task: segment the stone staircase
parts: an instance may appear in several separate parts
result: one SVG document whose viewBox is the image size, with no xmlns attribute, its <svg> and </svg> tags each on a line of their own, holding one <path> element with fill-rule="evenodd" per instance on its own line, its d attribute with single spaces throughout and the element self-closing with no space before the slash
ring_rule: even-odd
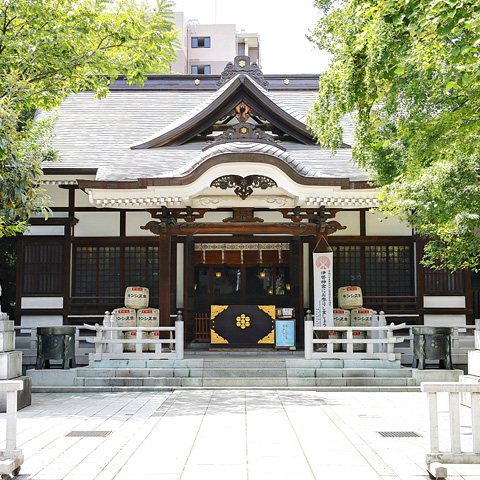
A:
<svg viewBox="0 0 480 480">
<path fill-rule="evenodd" d="M 90 366 L 68 370 L 49 370 L 33 371 L 33 392 L 72 391 L 120 391 L 131 390 L 142 391 L 207 388 L 268 389 L 306 389 L 320 391 L 419 391 L 419 386 L 422 381 L 457 381 L 461 371 L 431 370 L 419 370 L 401 366 L 399 361 L 393 362 L 385 360 L 306 360 L 300 357 L 275 355 L 268 356 L 222 355 L 203 356 L 195 355 L 184 360 L 128 360 L 91 362 Z M 62 375 L 69 379 L 60 381 Z"/>
</svg>

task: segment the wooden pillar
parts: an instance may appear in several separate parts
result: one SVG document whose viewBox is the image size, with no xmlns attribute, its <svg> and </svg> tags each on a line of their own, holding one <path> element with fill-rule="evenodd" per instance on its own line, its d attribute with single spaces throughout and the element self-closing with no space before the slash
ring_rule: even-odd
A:
<svg viewBox="0 0 480 480">
<path fill-rule="evenodd" d="M 295 237 L 290 243 L 290 278 L 293 303 L 293 307 L 295 308 L 296 320 L 296 334 L 297 344 L 303 341 L 304 330 L 303 319 L 303 243 L 300 237 Z"/>
<path fill-rule="evenodd" d="M 184 251 L 184 311 L 185 333 L 185 338 L 192 341 L 194 338 L 194 331 L 195 327 L 194 322 L 194 294 L 195 272 L 195 248 L 193 236 L 188 236 L 185 242 Z"/>
<path fill-rule="evenodd" d="M 171 255 L 171 233 L 161 233 L 158 238 L 159 246 L 159 304 L 160 326 L 171 326 L 171 321 L 170 317 L 171 311 L 171 268 L 172 264 Z"/>
</svg>

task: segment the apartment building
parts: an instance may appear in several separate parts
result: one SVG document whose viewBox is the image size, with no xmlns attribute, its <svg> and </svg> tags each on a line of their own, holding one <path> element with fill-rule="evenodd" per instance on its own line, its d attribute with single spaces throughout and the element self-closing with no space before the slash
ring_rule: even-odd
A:
<svg viewBox="0 0 480 480">
<path fill-rule="evenodd" d="M 243 30 L 238 33 L 235 24 L 201 24 L 196 20 L 187 20 L 183 12 L 176 12 L 174 19 L 175 28 L 183 32 L 179 37 L 181 48 L 178 52 L 178 60 L 171 67 L 171 71 L 182 74 L 213 74 L 218 75 L 222 73 L 227 63 L 237 56 L 249 56 L 252 62 L 256 63 L 260 66 L 260 36 L 256 33 L 248 33 Z"/>
</svg>

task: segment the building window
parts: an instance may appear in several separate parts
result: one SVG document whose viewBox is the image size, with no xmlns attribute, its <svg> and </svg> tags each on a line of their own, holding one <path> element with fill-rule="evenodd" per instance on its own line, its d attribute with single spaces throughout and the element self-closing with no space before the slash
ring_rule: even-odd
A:
<svg viewBox="0 0 480 480">
<path fill-rule="evenodd" d="M 211 74 L 211 66 L 209 65 L 192 65 L 191 68 L 191 73 L 194 74 Z"/>
<path fill-rule="evenodd" d="M 211 44 L 210 37 L 192 37 L 191 40 L 191 44 L 192 48 L 210 48 Z"/>
<path fill-rule="evenodd" d="M 155 305 L 158 301 L 159 282 L 158 275 L 159 262 L 158 255 L 158 247 L 147 246 L 75 246 L 74 253 L 73 294 L 72 304 L 94 304 L 107 306 L 111 308 L 123 306 L 125 288 L 129 286 L 140 286 L 149 288 L 150 298 L 150 303 Z"/>
<path fill-rule="evenodd" d="M 413 257 L 412 245 L 383 245 L 343 245 L 333 247 L 334 257 L 334 287 L 336 292 L 339 287 L 348 286 L 361 286 L 364 297 L 364 306 L 379 310 L 391 311 L 395 310 L 414 309 L 416 300 L 415 291 Z"/>
<path fill-rule="evenodd" d="M 63 270 L 64 266 L 63 257 L 64 253 L 63 248 L 63 243 L 51 241 L 49 244 L 24 243 L 24 257 L 23 294 L 38 295 L 62 295 L 63 291 Z"/>
</svg>

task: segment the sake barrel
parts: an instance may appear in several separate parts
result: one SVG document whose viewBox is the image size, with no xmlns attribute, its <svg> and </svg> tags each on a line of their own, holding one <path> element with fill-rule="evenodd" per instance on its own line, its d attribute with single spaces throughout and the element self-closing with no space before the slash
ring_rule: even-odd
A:
<svg viewBox="0 0 480 480">
<path fill-rule="evenodd" d="M 338 288 L 338 307 L 341 309 L 346 309 L 359 308 L 363 306 L 363 300 L 362 291 L 360 287 L 352 286 L 347 286 Z"/>
<path fill-rule="evenodd" d="M 366 332 L 364 331 L 353 331 L 352 334 L 352 338 L 355 339 L 366 339 Z M 354 342 L 353 347 L 353 351 L 356 352 L 365 352 L 366 350 L 366 345 L 365 343 L 361 344 L 355 344 Z M 347 332 L 345 331 L 346 332 L 342 332 L 342 338 L 346 339 L 347 337 Z M 343 351 L 347 351 L 347 344 L 343 344 Z"/>
<path fill-rule="evenodd" d="M 339 331 L 329 331 L 328 334 L 328 338 L 331 339 L 335 339 L 337 340 L 341 338 L 341 335 Z M 341 349 L 342 344 L 338 343 L 334 344 L 333 345 L 333 350 L 334 352 L 338 352 L 342 350 Z"/>
<path fill-rule="evenodd" d="M 151 308 L 144 308 L 137 311 L 137 326 L 144 327 L 159 327 L 159 310 Z"/>
<path fill-rule="evenodd" d="M 373 310 L 365 308 L 359 308 L 351 310 L 351 316 L 350 318 L 351 322 L 351 326 L 372 326 L 372 322 Z"/>
<path fill-rule="evenodd" d="M 334 325 L 337 326 L 350 326 L 350 312 L 349 310 L 341 309 L 334 309 L 333 311 Z"/>
<path fill-rule="evenodd" d="M 127 340 L 136 340 L 137 338 L 137 332 L 135 331 L 128 331 L 124 333 L 124 338 Z M 135 343 L 132 343 L 128 344 L 124 344 L 124 352 L 136 352 L 136 345 Z M 148 345 L 149 344 L 146 343 L 142 344 L 142 351 L 144 352 L 148 351 Z M 143 338 L 148 338 L 146 331 L 145 333 L 144 331 Z"/>
<path fill-rule="evenodd" d="M 148 332 L 148 338 L 154 340 L 158 340 L 159 338 L 159 333 L 158 331 L 156 332 Z M 155 352 L 155 348 L 156 344 L 154 343 L 149 343 L 148 346 L 148 351 L 151 352 Z M 145 333 L 147 333 L 146 331 Z"/>
<path fill-rule="evenodd" d="M 125 293 L 125 305 L 130 308 L 139 309 L 148 307 L 149 299 L 149 289 L 145 287 L 138 287 L 127 287 Z"/>
<path fill-rule="evenodd" d="M 119 327 L 136 327 L 136 312 L 133 308 L 120 308 L 113 310 Z"/>
</svg>

